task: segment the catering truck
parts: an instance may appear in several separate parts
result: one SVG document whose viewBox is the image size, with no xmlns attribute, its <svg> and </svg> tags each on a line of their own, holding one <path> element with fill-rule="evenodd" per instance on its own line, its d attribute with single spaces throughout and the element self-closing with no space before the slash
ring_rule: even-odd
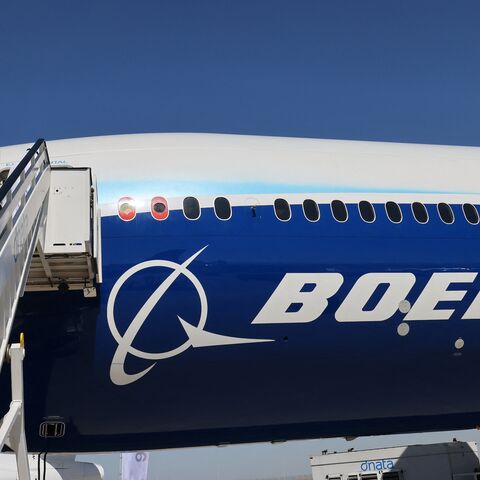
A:
<svg viewBox="0 0 480 480">
<path fill-rule="evenodd" d="M 339 453 L 328 453 L 324 451 L 322 455 L 310 457 L 313 480 L 480 480 L 480 466 L 476 442 L 454 442 L 423 445 L 415 445 L 384 448 L 356 451 L 352 450 Z"/>
</svg>

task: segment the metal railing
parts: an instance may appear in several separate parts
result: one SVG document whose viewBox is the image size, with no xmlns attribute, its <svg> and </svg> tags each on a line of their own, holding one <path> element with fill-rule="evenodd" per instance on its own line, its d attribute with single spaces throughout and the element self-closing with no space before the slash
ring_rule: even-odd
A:
<svg viewBox="0 0 480 480">
<path fill-rule="evenodd" d="M 38 139 L 3 183 L 0 189 L 0 249 L 2 245 L 1 240 L 4 236 L 6 227 L 12 228 L 17 216 L 16 214 L 19 208 L 26 203 L 38 179 L 46 168 L 50 165 L 46 144 L 43 139 Z"/>
<path fill-rule="evenodd" d="M 45 141 L 40 138 L 33 146 L 11 173 L 0 188 L 0 371 L 2 366 L 18 300 L 22 293 L 28 272 L 30 261 L 37 242 L 38 232 L 46 217 L 47 199 L 50 183 L 50 163 Z"/>
</svg>

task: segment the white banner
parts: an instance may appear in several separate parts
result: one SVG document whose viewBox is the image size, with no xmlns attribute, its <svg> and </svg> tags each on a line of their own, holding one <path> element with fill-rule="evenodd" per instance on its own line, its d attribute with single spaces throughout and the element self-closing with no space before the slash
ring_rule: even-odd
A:
<svg viewBox="0 0 480 480">
<path fill-rule="evenodd" d="M 148 474 L 148 468 L 149 452 L 132 452 L 128 453 L 121 453 L 121 467 L 122 471 L 121 480 L 147 480 Z"/>
</svg>

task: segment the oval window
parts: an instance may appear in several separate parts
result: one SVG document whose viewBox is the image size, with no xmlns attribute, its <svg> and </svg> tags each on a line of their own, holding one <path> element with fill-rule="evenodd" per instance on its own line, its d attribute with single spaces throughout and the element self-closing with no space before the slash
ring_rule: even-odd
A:
<svg viewBox="0 0 480 480">
<path fill-rule="evenodd" d="M 437 207 L 439 215 L 443 222 L 447 224 L 452 224 L 454 221 L 454 215 L 451 206 L 446 203 L 439 203 Z"/>
<path fill-rule="evenodd" d="M 339 200 L 333 200 L 331 204 L 331 208 L 333 216 L 338 222 L 345 222 L 348 218 L 348 212 L 345 203 Z"/>
<path fill-rule="evenodd" d="M 428 213 L 426 208 L 424 204 L 419 202 L 414 202 L 412 205 L 412 210 L 415 220 L 419 223 L 424 224 L 428 222 Z"/>
<path fill-rule="evenodd" d="M 228 199 L 224 197 L 217 197 L 214 201 L 214 210 L 217 217 L 222 220 L 229 220 L 232 215 L 232 211 L 230 203 Z"/>
<path fill-rule="evenodd" d="M 291 216 L 291 211 L 289 203 L 284 199 L 279 198 L 275 200 L 274 204 L 274 208 L 275 214 L 279 220 L 283 221 L 287 221 L 290 220 Z"/>
<path fill-rule="evenodd" d="M 469 223 L 470 223 L 475 225 L 479 223 L 479 215 L 476 207 L 472 204 L 467 203 L 463 205 L 463 210 L 465 217 Z"/>
<path fill-rule="evenodd" d="M 318 204 L 313 200 L 311 199 L 306 199 L 303 203 L 303 208 L 304 214 L 307 219 L 312 222 L 315 222 L 319 220 L 320 216 L 320 212 Z"/>
<path fill-rule="evenodd" d="M 363 220 L 368 223 L 370 223 L 374 222 L 375 218 L 375 211 L 373 206 L 370 202 L 366 201 L 360 201 L 359 205 L 359 209 L 360 215 L 362 219 Z"/>
<path fill-rule="evenodd" d="M 400 206 L 395 202 L 391 201 L 390 201 L 386 203 L 386 209 L 387 215 L 390 221 L 394 223 L 400 223 L 402 220 L 402 214 Z"/>
<path fill-rule="evenodd" d="M 134 219 L 136 215 L 136 208 L 134 199 L 130 197 L 122 197 L 118 202 L 118 215 L 121 220 L 126 221 L 130 221 Z"/>
<path fill-rule="evenodd" d="M 168 217 L 169 213 L 168 205 L 167 201 L 164 197 L 158 196 L 151 199 L 151 213 L 154 219 L 162 221 Z"/>
<path fill-rule="evenodd" d="M 183 201 L 183 211 L 186 218 L 190 220 L 197 220 L 200 216 L 201 212 L 199 202 L 197 198 L 193 197 L 186 197 Z"/>
</svg>

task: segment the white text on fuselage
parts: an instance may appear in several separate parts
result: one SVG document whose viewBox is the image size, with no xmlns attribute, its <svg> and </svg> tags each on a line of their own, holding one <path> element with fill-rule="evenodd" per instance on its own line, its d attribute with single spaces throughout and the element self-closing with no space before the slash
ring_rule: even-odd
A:
<svg viewBox="0 0 480 480">
<path fill-rule="evenodd" d="M 379 322 L 387 320 L 402 309 L 402 303 L 406 305 L 404 321 L 433 320 L 448 320 L 454 313 L 454 308 L 441 308 L 440 302 L 461 302 L 467 293 L 466 289 L 459 284 L 472 284 L 477 276 L 477 272 L 437 272 L 432 275 L 414 303 L 410 305 L 407 298 L 416 282 L 415 274 L 407 272 L 383 272 L 381 273 L 366 273 L 357 280 L 335 312 L 335 319 L 339 322 Z M 319 318 L 327 308 L 329 302 L 340 289 L 344 281 L 342 273 L 287 273 L 253 321 L 253 324 L 309 323 Z M 461 318 L 466 319 L 480 319 L 480 292 L 472 301 Z M 372 308 L 366 308 L 375 292 L 383 286 L 383 293 Z"/>
<path fill-rule="evenodd" d="M 181 263 L 161 259 L 145 261 L 131 267 L 118 278 L 110 292 L 107 304 L 107 323 L 114 340 L 117 344 L 110 367 L 110 378 L 113 383 L 120 386 L 133 383 L 144 377 L 160 361 L 174 357 L 189 349 L 234 346 L 275 342 L 275 338 L 239 337 L 213 332 L 206 328 L 208 313 L 208 299 L 200 280 L 189 269 L 189 265 L 208 247 L 205 246 Z M 424 320 L 449 320 L 455 311 L 455 306 L 465 298 L 468 286 L 476 280 L 477 272 L 453 271 L 433 273 L 413 304 L 408 299 L 417 281 L 416 275 L 409 272 L 392 272 L 366 273 L 358 278 L 341 302 L 335 298 L 344 283 L 344 276 L 337 272 L 313 273 L 286 273 L 251 324 L 297 324 L 313 322 L 321 317 L 331 302 L 336 305 L 335 318 L 337 322 L 381 322 L 393 317 L 398 311 L 405 314 L 402 325 L 409 321 Z M 176 316 L 185 332 L 186 338 L 180 345 L 165 351 L 147 352 L 134 347 L 133 343 L 143 328 L 145 322 L 164 295 L 182 275 L 191 283 L 200 306 L 199 316 L 186 319 Z M 122 288 L 129 279 L 147 269 L 158 269 L 166 271 L 168 275 L 162 279 L 131 320 L 123 335 L 116 324 L 115 306 L 118 297 L 129 293 Z M 462 315 L 461 319 L 480 319 L 480 293 L 477 293 Z M 146 368 L 135 373 L 126 372 L 125 363 L 130 355 L 150 362 Z"/>
</svg>

